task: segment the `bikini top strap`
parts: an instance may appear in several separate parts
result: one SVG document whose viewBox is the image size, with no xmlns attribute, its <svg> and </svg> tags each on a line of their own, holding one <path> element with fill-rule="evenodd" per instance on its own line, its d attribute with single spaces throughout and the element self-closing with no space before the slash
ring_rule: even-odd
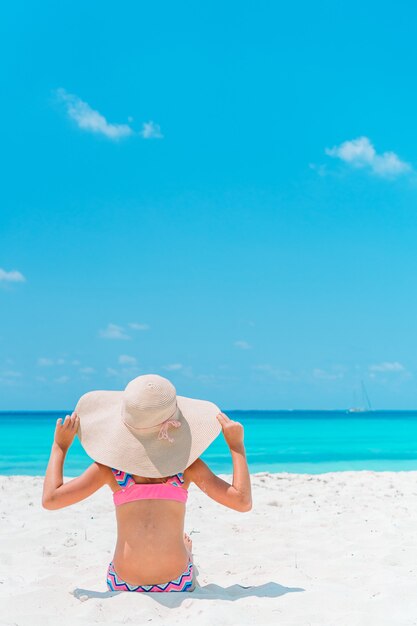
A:
<svg viewBox="0 0 417 626">
<path fill-rule="evenodd" d="M 113 468 L 111 468 L 116 480 L 120 486 L 120 487 L 125 488 L 131 486 L 132 484 L 136 484 L 132 476 L 132 475 L 120 470 Z"/>
<path fill-rule="evenodd" d="M 132 475 L 120 470 L 113 468 L 111 468 L 117 482 L 122 488 L 126 488 L 136 484 L 135 480 L 133 479 Z M 179 473 L 169 477 L 166 482 L 179 487 L 184 483 L 183 472 Z"/>
<path fill-rule="evenodd" d="M 184 482 L 183 473 L 181 472 L 179 473 L 169 477 L 167 481 L 167 483 L 169 483 L 175 486 L 181 486 Z"/>
</svg>

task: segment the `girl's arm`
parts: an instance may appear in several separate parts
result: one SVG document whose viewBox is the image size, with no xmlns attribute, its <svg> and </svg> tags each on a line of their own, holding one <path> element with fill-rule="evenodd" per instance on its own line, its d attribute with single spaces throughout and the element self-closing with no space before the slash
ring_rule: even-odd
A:
<svg viewBox="0 0 417 626">
<path fill-rule="evenodd" d="M 238 422 L 231 420 L 221 412 L 217 417 L 222 426 L 223 434 L 231 452 L 233 467 L 233 478 L 232 485 L 215 475 L 206 464 L 199 457 L 186 471 L 187 478 L 196 484 L 200 489 L 217 502 L 232 509 L 243 512 L 251 510 L 252 506 L 251 484 L 243 439 L 243 426 Z"/>
<path fill-rule="evenodd" d="M 63 423 L 60 417 L 57 422 L 53 443 L 44 481 L 42 501 L 43 507 L 49 510 L 59 509 L 68 506 L 86 498 L 108 482 L 109 476 L 107 467 L 95 462 L 80 476 L 63 484 L 63 468 L 66 454 L 78 430 L 79 418 L 74 412 L 71 417 L 67 415 Z"/>
</svg>

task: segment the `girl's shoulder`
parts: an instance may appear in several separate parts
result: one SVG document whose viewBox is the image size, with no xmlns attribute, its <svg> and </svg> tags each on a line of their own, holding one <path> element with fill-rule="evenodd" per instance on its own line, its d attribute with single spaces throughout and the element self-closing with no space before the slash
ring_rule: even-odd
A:
<svg viewBox="0 0 417 626">
<path fill-rule="evenodd" d="M 208 469 L 208 467 L 202 459 L 199 456 L 192 464 L 185 469 L 183 473 L 184 481 L 188 483 L 195 482 L 197 476 L 206 468 Z"/>
<path fill-rule="evenodd" d="M 120 488 L 118 477 L 118 470 L 109 466 L 100 463 L 95 461 L 93 464 L 97 466 L 104 478 L 104 482 L 110 487 L 113 492 Z"/>
</svg>

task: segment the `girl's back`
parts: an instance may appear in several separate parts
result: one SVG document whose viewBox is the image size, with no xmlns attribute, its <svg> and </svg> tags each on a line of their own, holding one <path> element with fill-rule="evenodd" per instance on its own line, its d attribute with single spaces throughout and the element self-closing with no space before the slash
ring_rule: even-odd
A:
<svg viewBox="0 0 417 626">
<path fill-rule="evenodd" d="M 113 562 L 114 568 L 120 577 L 132 584 L 149 585 L 157 581 L 161 583 L 175 579 L 187 566 L 189 554 L 184 542 L 184 525 L 186 506 L 184 502 L 167 499 L 154 498 L 150 499 L 144 498 L 124 503 L 116 507 L 117 531 L 117 539 Z M 109 480 L 109 485 L 114 493 L 121 493 L 121 485 L 111 468 L 106 468 Z M 135 484 L 144 486 L 166 482 L 162 480 L 146 478 L 134 475 L 129 475 Z M 183 482 L 178 479 L 174 488 L 188 490 L 189 483 L 187 469 L 182 476 Z M 125 488 L 127 493 L 132 488 L 130 485 Z M 166 486 L 162 484 L 162 489 Z"/>
</svg>

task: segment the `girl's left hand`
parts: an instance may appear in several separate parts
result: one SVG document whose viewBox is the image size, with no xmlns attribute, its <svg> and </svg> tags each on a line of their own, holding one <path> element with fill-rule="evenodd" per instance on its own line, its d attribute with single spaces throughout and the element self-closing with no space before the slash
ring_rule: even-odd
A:
<svg viewBox="0 0 417 626">
<path fill-rule="evenodd" d="M 63 422 L 61 417 L 57 420 L 55 432 L 54 437 L 54 441 L 63 451 L 67 451 L 71 445 L 77 432 L 79 425 L 79 417 L 74 411 L 71 416 L 67 415 Z"/>
</svg>

